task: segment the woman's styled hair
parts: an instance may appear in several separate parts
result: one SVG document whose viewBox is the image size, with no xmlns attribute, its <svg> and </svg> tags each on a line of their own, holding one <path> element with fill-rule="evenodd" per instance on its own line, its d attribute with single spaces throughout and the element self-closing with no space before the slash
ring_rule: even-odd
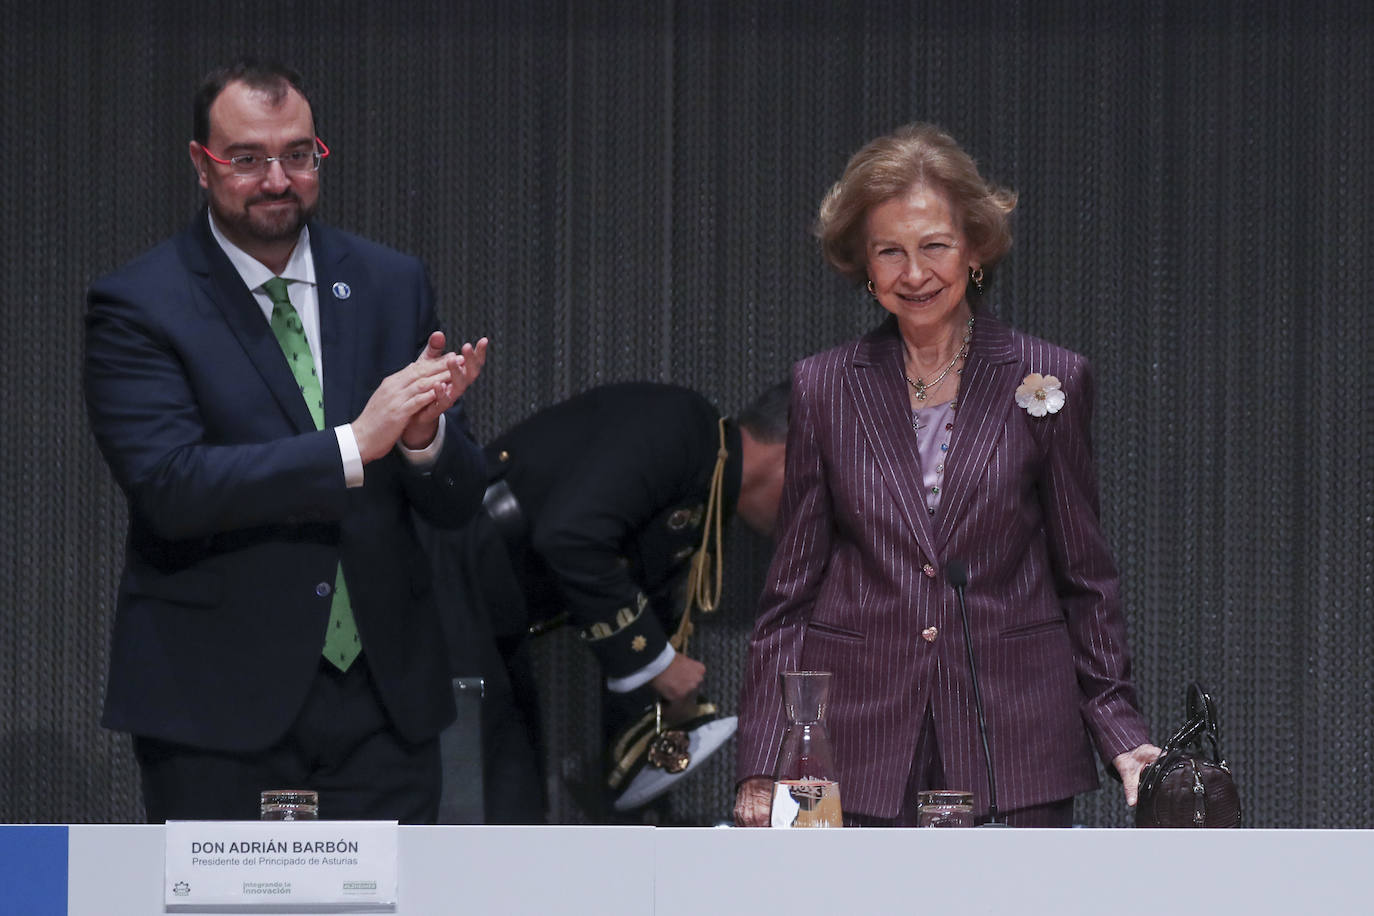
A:
<svg viewBox="0 0 1374 916">
<path fill-rule="evenodd" d="M 1007 253 L 1012 242 L 1008 219 L 1017 202 L 1017 192 L 993 185 L 982 177 L 973 159 L 951 136 L 932 124 L 912 123 L 869 142 L 850 159 L 840 180 L 834 184 L 822 201 L 815 230 L 826 259 L 839 273 L 860 284 L 867 278 L 865 255 L 865 219 L 873 207 L 902 194 L 917 185 L 929 185 L 946 193 L 968 243 L 983 267 L 991 267 Z"/>
</svg>

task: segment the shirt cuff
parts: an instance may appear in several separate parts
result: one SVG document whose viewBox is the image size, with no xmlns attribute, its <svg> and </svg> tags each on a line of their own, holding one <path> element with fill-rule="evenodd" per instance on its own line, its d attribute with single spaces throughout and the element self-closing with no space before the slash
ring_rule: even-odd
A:
<svg viewBox="0 0 1374 916">
<path fill-rule="evenodd" d="M 431 466 L 436 462 L 445 438 L 446 418 L 445 414 L 440 414 L 436 433 L 432 442 L 423 449 L 410 449 L 398 440 L 397 447 L 400 452 L 412 465 L 424 468 Z"/>
<path fill-rule="evenodd" d="M 677 654 L 671 644 L 666 644 L 658 656 L 646 666 L 631 674 L 619 678 L 607 679 L 606 685 L 608 690 L 615 693 L 628 693 L 646 684 L 660 673 L 667 669 Z"/>
<path fill-rule="evenodd" d="M 342 459 L 345 478 L 346 488 L 354 488 L 362 486 L 364 482 L 364 467 L 354 433 L 349 423 L 334 428 Z"/>
</svg>

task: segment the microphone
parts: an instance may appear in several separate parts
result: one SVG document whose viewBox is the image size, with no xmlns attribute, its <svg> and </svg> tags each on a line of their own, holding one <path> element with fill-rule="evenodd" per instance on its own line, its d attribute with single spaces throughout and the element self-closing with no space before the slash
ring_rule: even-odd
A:
<svg viewBox="0 0 1374 916">
<path fill-rule="evenodd" d="M 969 581 L 967 564 L 957 559 L 949 559 L 944 565 L 946 578 L 954 588 L 957 596 L 971 677 L 978 726 L 987 769 L 989 806 L 988 820 L 984 826 L 1006 826 L 1005 822 L 999 821 L 999 812 L 997 802 L 995 768 L 990 750 L 987 726 L 976 664 L 964 594 Z"/>
</svg>

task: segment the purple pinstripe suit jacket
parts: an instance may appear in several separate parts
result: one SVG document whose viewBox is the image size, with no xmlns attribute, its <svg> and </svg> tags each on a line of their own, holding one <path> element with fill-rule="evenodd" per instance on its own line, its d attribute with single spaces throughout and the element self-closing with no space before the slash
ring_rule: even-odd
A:
<svg viewBox="0 0 1374 916">
<path fill-rule="evenodd" d="M 976 320 L 937 513 L 928 515 L 895 319 L 859 339 L 799 362 L 794 369 L 786 474 L 779 519 L 779 538 L 751 639 L 740 709 L 738 776 L 772 774 L 783 726 L 777 674 L 791 669 L 834 672 L 827 723 L 835 747 L 845 809 L 878 817 L 895 817 L 902 802 L 916 740 L 927 708 L 931 708 L 948 787 L 974 790 L 979 810 L 986 811 L 986 778 L 956 597 L 942 570 L 948 559 L 961 558 L 970 569 L 966 598 L 998 779 L 999 807 L 1004 811 L 1069 797 L 1098 785 L 1091 744 L 1108 760 L 1149 740 L 1135 699 L 1114 563 L 1099 524 L 1096 473 L 1089 440 L 1093 393 L 1089 364 L 1077 354 L 1016 331 L 984 312 Z M 1067 403 L 1058 413 L 1037 419 L 1015 404 L 1014 391 L 1031 371 L 1060 378 Z M 933 642 L 921 637 L 928 626 L 939 631 Z"/>
</svg>

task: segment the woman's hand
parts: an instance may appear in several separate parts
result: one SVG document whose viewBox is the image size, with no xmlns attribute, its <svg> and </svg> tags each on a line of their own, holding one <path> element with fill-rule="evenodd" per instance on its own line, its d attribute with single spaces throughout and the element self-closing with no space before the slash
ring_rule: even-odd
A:
<svg viewBox="0 0 1374 916">
<path fill-rule="evenodd" d="M 1139 779 L 1142 769 L 1161 755 L 1161 748 L 1151 744 L 1143 744 L 1114 758 L 1112 764 L 1120 775 L 1128 807 L 1133 807 L 1137 804 Z"/>
<path fill-rule="evenodd" d="M 768 827 L 771 822 L 771 805 L 773 790 L 773 781 L 770 777 L 756 776 L 747 779 L 740 783 L 733 814 L 736 826 L 747 827 Z"/>
</svg>

